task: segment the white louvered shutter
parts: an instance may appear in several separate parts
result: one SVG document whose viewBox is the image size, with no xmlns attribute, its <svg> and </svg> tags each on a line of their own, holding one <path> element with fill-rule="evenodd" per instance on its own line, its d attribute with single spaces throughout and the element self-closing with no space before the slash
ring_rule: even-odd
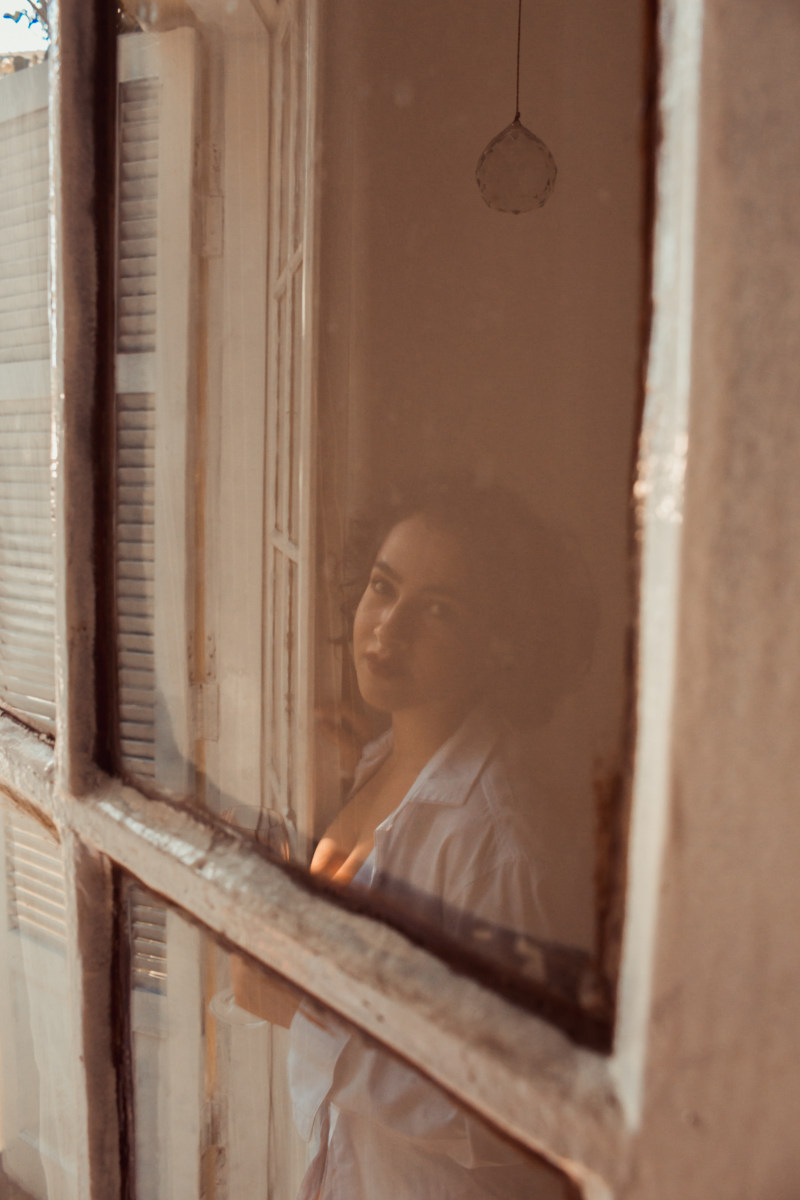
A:
<svg viewBox="0 0 800 1200">
<path fill-rule="evenodd" d="M 37 730 L 53 734 L 55 721 L 54 604 L 54 551 L 50 491 L 51 418 L 48 308 L 48 68 L 45 64 L 0 78 L 0 706 Z M 0 896 L 0 1063 L 3 1170 L 34 1198 L 75 1197 L 71 1087 L 65 946 L 64 872 L 60 845 L 38 825 L 3 807 L 0 811 L 0 854 L 5 880 Z"/>
<path fill-rule="evenodd" d="M 166 1112 L 162 1078 L 166 1070 L 168 1019 L 166 1003 L 167 975 L 167 909 L 142 888 L 133 887 L 129 895 L 128 914 L 131 961 L 131 1023 L 134 1100 L 136 1108 L 135 1132 L 137 1171 L 137 1193 L 145 1200 L 155 1200 L 168 1194 L 164 1137 Z"/>
<path fill-rule="evenodd" d="M 129 34 L 118 38 L 118 175 L 115 460 L 115 578 L 121 761 L 125 772 L 168 793 L 188 796 L 192 780 L 192 741 L 190 691 L 189 462 L 195 346 L 192 339 L 196 298 L 192 233 L 197 94 L 197 38 L 190 28 L 162 34 Z M 137 888 L 131 906 L 131 1020 L 134 1045 L 138 1162 L 152 1164 L 136 1181 L 141 1200 L 198 1196 L 200 1191 L 202 1104 L 202 1019 L 199 982 L 186 977 L 187 964 L 201 963 L 196 934 L 149 894 Z"/>
<path fill-rule="evenodd" d="M 187 472 L 192 354 L 192 196 L 196 91 L 196 37 L 188 28 L 162 34 L 130 34 L 119 38 L 119 123 L 117 300 L 116 497 L 116 606 L 121 747 L 122 764 L 128 773 L 181 796 L 189 792 L 191 745 L 189 690 Z"/>
<path fill-rule="evenodd" d="M 73 1076 L 71 1065 L 66 942 L 66 914 L 64 870 L 61 845 L 42 827 L 13 809 L 0 807 L 0 857 L 6 882 L 0 892 L 0 956 L 4 981 L 0 991 L 0 1103 L 2 1114 L 2 1150 L 4 1171 L 35 1200 L 78 1200 L 76 1181 Z"/>
<path fill-rule="evenodd" d="M 48 301 L 48 67 L 44 64 L 0 78 L 0 706 L 42 732 L 54 733 L 55 714 L 53 529 L 50 502 L 50 397 Z"/>
</svg>

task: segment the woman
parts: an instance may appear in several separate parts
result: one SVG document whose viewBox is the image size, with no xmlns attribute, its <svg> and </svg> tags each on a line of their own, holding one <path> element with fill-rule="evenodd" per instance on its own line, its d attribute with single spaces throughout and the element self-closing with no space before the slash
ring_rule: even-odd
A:
<svg viewBox="0 0 800 1200">
<path fill-rule="evenodd" d="M 367 706 L 389 718 L 391 728 L 361 756 L 349 801 L 321 839 L 312 858 L 311 871 L 339 883 L 371 887 L 402 905 L 407 914 L 434 921 L 443 931 L 462 936 L 467 915 L 521 932 L 541 934 L 544 928 L 535 893 L 537 855 L 531 800 L 522 795 L 513 752 L 518 728 L 546 715 L 552 699 L 554 614 L 548 618 L 556 545 L 511 492 L 453 480 L 413 489 L 378 513 L 355 540 L 353 590 L 359 596 L 352 622 L 352 656 L 360 696 Z"/>
<path fill-rule="evenodd" d="M 492 933 L 541 937 L 546 927 L 538 904 L 535 805 L 514 764 L 515 730 L 546 715 L 554 700 L 553 680 L 562 689 L 580 668 L 583 649 L 560 634 L 566 609 L 557 603 L 560 547 L 531 517 L 520 500 L 504 489 L 450 481 L 418 488 L 386 505 L 354 539 L 352 657 L 361 700 L 389 720 L 389 729 L 363 752 L 347 803 L 320 840 L 311 862 L 311 872 L 342 885 L 371 889 L 413 918 L 463 940 L 478 935 L 484 950 Z M 325 1200 L 386 1195 L 452 1197 L 530 1194 L 530 1169 L 422 1077 L 361 1038 L 336 1019 L 303 1005 L 292 1019 L 290 1071 L 296 1123 L 307 1139 L 316 1127 L 320 1146 L 304 1180 L 301 1197 Z M 247 1007 L 281 1021 L 276 1009 L 239 981 L 236 997 Z"/>
</svg>

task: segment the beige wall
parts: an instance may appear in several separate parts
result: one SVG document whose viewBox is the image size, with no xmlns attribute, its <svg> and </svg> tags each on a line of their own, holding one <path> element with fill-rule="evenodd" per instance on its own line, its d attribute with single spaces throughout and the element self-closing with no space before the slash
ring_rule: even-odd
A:
<svg viewBox="0 0 800 1200">
<path fill-rule="evenodd" d="M 540 515 L 575 538 L 594 582 L 600 625 L 592 667 L 585 683 L 566 698 L 554 720 L 537 734 L 534 750 L 551 864 L 551 903 L 560 937 L 586 944 L 592 939 L 593 773 L 610 773 L 619 760 L 624 708 L 625 633 L 630 621 L 627 514 L 637 395 L 642 258 L 643 5 L 627 1 L 526 4 L 523 29 L 521 118 L 550 145 L 560 169 L 555 192 L 543 210 L 519 216 L 494 213 L 482 203 L 473 174 L 485 144 L 513 118 L 516 5 L 510 0 L 407 0 L 342 0 L 326 9 L 322 218 L 322 399 L 327 404 L 351 405 L 349 482 L 358 503 L 369 484 L 413 467 L 472 466 L 520 487 Z"/>
</svg>

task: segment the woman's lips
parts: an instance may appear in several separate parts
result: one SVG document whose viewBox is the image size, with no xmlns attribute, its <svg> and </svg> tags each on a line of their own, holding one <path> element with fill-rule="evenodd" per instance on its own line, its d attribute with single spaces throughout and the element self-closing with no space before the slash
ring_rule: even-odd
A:
<svg viewBox="0 0 800 1200">
<path fill-rule="evenodd" d="M 382 679 L 397 679 L 403 672 L 401 662 L 397 657 L 390 655 L 383 655 L 368 650 L 363 656 L 363 660 L 372 674 Z"/>
</svg>

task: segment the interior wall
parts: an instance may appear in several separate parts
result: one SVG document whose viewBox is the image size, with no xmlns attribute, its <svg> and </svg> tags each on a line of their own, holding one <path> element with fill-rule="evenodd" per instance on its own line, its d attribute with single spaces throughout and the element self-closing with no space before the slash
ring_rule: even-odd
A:
<svg viewBox="0 0 800 1200">
<path fill-rule="evenodd" d="M 560 173 L 545 208 L 517 216 L 487 209 L 474 182 L 477 159 L 488 141 L 513 119 L 517 5 L 511 0 L 407 0 L 341 0 L 324 8 L 321 276 L 321 401 L 350 424 L 342 478 L 350 507 L 412 469 L 470 468 L 519 488 L 539 516 L 574 540 L 590 575 L 599 626 L 589 673 L 564 699 L 554 718 L 531 737 L 537 792 L 543 798 L 546 900 L 559 939 L 589 946 L 593 937 L 594 779 L 610 776 L 619 763 L 625 711 L 626 636 L 631 620 L 628 511 L 638 393 L 643 257 L 644 165 L 641 146 L 644 95 L 645 5 L 619 0 L 524 5 L 521 68 L 521 119 L 552 148 Z"/>
</svg>

